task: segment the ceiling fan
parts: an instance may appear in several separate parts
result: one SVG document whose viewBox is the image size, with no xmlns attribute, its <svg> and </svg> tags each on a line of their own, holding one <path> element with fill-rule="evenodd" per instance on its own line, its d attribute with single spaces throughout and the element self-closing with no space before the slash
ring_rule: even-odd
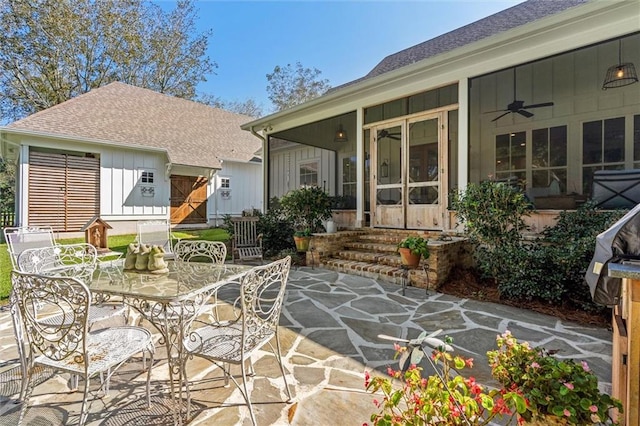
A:
<svg viewBox="0 0 640 426">
<path fill-rule="evenodd" d="M 396 140 L 400 140 L 400 133 L 391 133 L 386 129 L 384 129 L 379 131 L 377 137 L 378 139 L 387 138 Z"/>
<path fill-rule="evenodd" d="M 516 95 L 516 69 L 514 66 L 513 71 L 513 88 L 514 98 L 513 102 L 507 105 L 506 109 L 502 110 L 494 111 L 491 112 L 502 112 L 504 113 L 490 121 L 494 122 L 503 117 L 511 113 L 517 113 L 527 118 L 531 118 L 534 114 L 528 111 L 528 109 L 544 107 L 552 106 L 555 104 L 552 102 L 547 102 L 535 104 L 525 105 L 523 100 L 517 100 Z"/>
</svg>

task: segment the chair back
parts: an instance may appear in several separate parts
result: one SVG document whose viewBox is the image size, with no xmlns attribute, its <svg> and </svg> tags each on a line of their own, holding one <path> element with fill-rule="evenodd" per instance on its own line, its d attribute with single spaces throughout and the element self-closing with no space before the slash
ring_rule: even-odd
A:
<svg viewBox="0 0 640 426">
<path fill-rule="evenodd" d="M 170 225 L 168 221 L 159 220 L 161 221 L 152 221 L 138 222 L 137 227 L 137 240 L 138 244 L 155 245 L 162 247 L 166 253 L 173 254 L 173 248 L 170 229 Z"/>
<path fill-rule="evenodd" d="M 53 247 L 55 244 L 53 229 L 50 227 L 30 227 L 7 227 L 3 230 L 13 269 L 18 269 L 18 258 L 23 251 L 27 249 L 49 247 Z"/>
<path fill-rule="evenodd" d="M 261 339 L 273 333 L 278 325 L 280 315 L 291 264 L 291 256 L 287 257 L 263 266 L 255 267 L 242 277 L 241 284 L 241 294 L 240 298 L 242 314 L 244 339 Z"/>
<path fill-rule="evenodd" d="M 23 272 L 50 275 L 75 277 L 88 284 L 97 266 L 97 250 L 95 246 L 87 243 L 77 243 L 79 244 L 59 245 L 49 247 L 30 249 L 24 250 L 18 258 L 18 270 Z"/>
<path fill-rule="evenodd" d="M 230 219 L 233 224 L 233 233 L 234 247 L 238 248 L 249 247 L 255 247 L 259 245 L 259 242 L 257 229 L 257 225 L 259 218 L 255 216 L 245 216 L 241 217 L 234 217 Z"/>
<path fill-rule="evenodd" d="M 91 295 L 87 286 L 77 279 L 70 277 L 48 276 L 12 271 L 13 302 L 19 307 L 20 315 L 25 335 L 31 355 L 28 359 L 33 360 L 33 355 L 40 354 L 54 361 L 67 360 L 84 365 L 86 370 L 88 360 L 85 342 L 87 333 L 87 321 Z M 63 320 L 47 323 L 46 318 L 53 315 L 60 319 L 59 315 L 63 315 Z"/>
<path fill-rule="evenodd" d="M 204 262 L 216 264 L 221 264 L 225 262 L 227 251 L 226 246 L 223 242 L 202 240 L 183 240 L 175 244 L 174 253 L 177 261 L 196 262 Z"/>
</svg>

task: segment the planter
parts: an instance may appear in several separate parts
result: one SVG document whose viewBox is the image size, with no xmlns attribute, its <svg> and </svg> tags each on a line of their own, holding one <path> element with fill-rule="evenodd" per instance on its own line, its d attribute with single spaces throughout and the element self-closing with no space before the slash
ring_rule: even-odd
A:
<svg viewBox="0 0 640 426">
<path fill-rule="evenodd" d="M 311 237 L 305 236 L 300 237 L 296 236 L 294 236 L 294 240 L 296 245 L 296 248 L 298 252 L 304 252 L 308 251 L 310 241 Z"/>
<path fill-rule="evenodd" d="M 400 253 L 402 266 L 404 265 L 410 268 L 417 268 L 419 265 L 421 259 L 421 255 L 417 255 L 413 254 L 409 248 L 398 248 L 398 252 Z"/>
</svg>

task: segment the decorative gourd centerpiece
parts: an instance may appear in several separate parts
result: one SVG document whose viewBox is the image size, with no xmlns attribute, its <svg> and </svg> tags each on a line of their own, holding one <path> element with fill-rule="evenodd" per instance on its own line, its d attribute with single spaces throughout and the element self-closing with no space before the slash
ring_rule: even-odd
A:
<svg viewBox="0 0 640 426">
<path fill-rule="evenodd" d="M 410 268 L 415 268 L 419 265 L 421 258 L 427 259 L 430 254 L 428 246 L 428 239 L 418 236 L 407 236 L 397 245 L 397 249 L 400 254 L 402 264 Z"/>
<path fill-rule="evenodd" d="M 124 266 L 124 270 L 131 270 L 141 272 L 149 272 L 153 274 L 161 274 L 169 272 L 166 262 L 164 258 L 165 252 L 161 246 L 153 245 L 153 246 L 142 244 L 138 245 L 131 243 L 127 248 Z"/>
</svg>

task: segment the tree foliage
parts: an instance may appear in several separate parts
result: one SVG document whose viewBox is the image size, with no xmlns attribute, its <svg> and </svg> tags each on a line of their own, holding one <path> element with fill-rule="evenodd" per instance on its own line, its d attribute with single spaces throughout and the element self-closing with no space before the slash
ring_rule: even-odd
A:
<svg viewBox="0 0 640 426">
<path fill-rule="evenodd" d="M 263 105 L 258 103 L 255 99 L 249 98 L 244 101 L 236 101 L 238 100 L 231 101 L 225 100 L 219 97 L 208 94 L 198 96 L 197 101 L 213 107 L 220 108 L 233 113 L 241 114 L 256 118 L 262 116 L 264 112 Z"/>
<path fill-rule="evenodd" d="M 205 54 L 211 32 L 197 33 L 195 27 L 196 12 L 192 0 L 179 0 L 174 10 L 165 12 L 159 6 L 147 1 L 95 0 L 7 0 L 0 3 L 0 107 L 4 120 L 16 119 L 53 106 L 86 92 L 114 81 L 118 81 L 191 100 L 195 95 L 195 86 L 217 67 Z"/>
<path fill-rule="evenodd" d="M 0 158 L 0 212 L 5 211 L 14 211 L 15 191 L 15 165 L 7 163 L 5 159 Z"/>
<path fill-rule="evenodd" d="M 320 78 L 321 71 L 316 68 L 304 68 L 300 62 L 296 62 L 295 66 L 288 64 L 284 67 L 276 66 L 271 74 L 267 74 L 267 91 L 270 99 L 277 111 L 281 111 L 323 95 L 330 89 L 329 80 Z"/>
</svg>

